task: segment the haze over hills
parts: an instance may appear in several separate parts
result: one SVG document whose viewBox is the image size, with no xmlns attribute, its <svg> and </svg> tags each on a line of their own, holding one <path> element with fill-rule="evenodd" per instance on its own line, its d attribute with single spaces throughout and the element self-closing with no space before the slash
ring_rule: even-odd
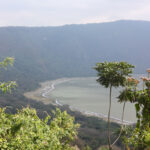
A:
<svg viewBox="0 0 150 150">
<path fill-rule="evenodd" d="M 118 22 L 102 23 L 93 24 L 77 25 L 69 25 L 57 27 L 0 27 L 0 57 L 3 58 L 7 56 L 12 56 L 16 59 L 14 67 L 10 69 L 10 74 L 3 74 L 1 78 L 10 79 L 10 75 L 13 80 L 18 80 L 22 78 L 28 79 L 30 84 L 33 78 L 35 82 L 43 80 L 58 78 L 62 77 L 83 76 L 91 76 L 95 75 L 95 71 L 91 68 L 98 62 L 106 61 L 127 61 L 137 66 L 136 72 L 143 73 L 147 67 L 150 67 L 149 58 L 150 54 L 149 50 L 150 46 L 150 22 L 144 21 L 116 21 Z"/>
<path fill-rule="evenodd" d="M 149 58 L 150 54 L 149 50 L 150 46 L 150 22 L 142 21 L 119 21 L 115 22 L 95 24 L 75 25 L 69 25 L 57 27 L 0 27 L 0 61 L 7 56 L 13 56 L 15 59 L 14 67 L 10 67 L 7 71 L 0 72 L 0 81 L 7 80 L 15 80 L 19 86 L 17 88 L 12 94 L 7 96 L 1 95 L 0 98 L 0 106 L 3 107 L 9 106 L 8 111 L 15 113 L 16 108 L 21 108 L 29 105 L 37 110 L 40 117 L 43 118 L 45 114 L 44 111 L 49 112 L 55 108 L 55 106 L 50 104 L 49 105 L 45 105 L 41 102 L 34 101 L 23 96 L 23 92 L 37 88 L 39 81 L 50 80 L 63 77 L 88 76 L 93 76 L 97 74 L 92 68 L 97 62 L 108 61 L 127 61 L 137 66 L 136 71 L 138 73 L 144 73 L 146 68 L 150 67 Z M 107 143 L 106 133 L 107 126 L 105 121 L 94 117 L 86 117 L 78 112 L 73 112 L 63 105 L 62 110 L 67 110 L 71 115 L 75 117 L 76 122 L 80 123 L 81 125 L 79 132 L 79 139 L 76 141 L 80 148 L 87 144 L 94 150 L 98 148 L 98 147 Z M 112 122 L 112 131 L 114 132 L 120 126 Z M 120 145 L 119 141 L 118 145 Z"/>
</svg>

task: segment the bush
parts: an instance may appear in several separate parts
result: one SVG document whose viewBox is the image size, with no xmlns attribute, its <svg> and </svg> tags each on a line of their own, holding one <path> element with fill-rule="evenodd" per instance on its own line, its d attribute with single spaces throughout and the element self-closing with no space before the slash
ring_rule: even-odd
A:
<svg viewBox="0 0 150 150">
<path fill-rule="evenodd" d="M 70 144 L 72 140 L 76 137 L 77 133 L 76 129 L 78 128 L 78 124 L 74 124 L 74 118 L 69 115 L 64 111 L 65 112 L 61 112 L 58 108 L 54 113 L 54 118 L 50 120 L 50 116 L 48 114 L 47 117 L 43 120 L 42 120 L 37 116 L 36 111 L 35 109 L 32 109 L 28 107 L 21 110 L 20 110 L 15 114 L 14 115 L 5 113 L 5 109 L 1 108 L 0 109 L 0 149 L 15 150 L 43 150 L 71 150 L 73 149 Z M 48 124 L 49 120 L 51 122 Z"/>
</svg>

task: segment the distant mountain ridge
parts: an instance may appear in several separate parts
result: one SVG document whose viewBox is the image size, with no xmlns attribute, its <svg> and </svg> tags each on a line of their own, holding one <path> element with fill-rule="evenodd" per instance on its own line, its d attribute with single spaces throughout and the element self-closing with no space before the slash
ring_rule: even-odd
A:
<svg viewBox="0 0 150 150">
<path fill-rule="evenodd" d="M 62 77 L 83 76 L 91 76 L 95 75 L 95 71 L 92 68 L 96 62 L 109 61 L 127 61 L 137 66 L 136 72 L 143 73 L 147 67 L 150 67 L 150 22 L 146 21 L 115 21 L 117 22 L 103 23 L 90 24 L 78 25 L 68 25 L 57 27 L 0 27 L 0 57 L 1 59 L 7 56 L 12 56 L 16 58 L 15 64 L 13 69 L 10 69 L 10 75 L 3 74 L 1 78 L 10 78 L 15 79 L 22 78 L 22 76 L 27 79 L 33 79 L 37 81 L 58 78 Z"/>
</svg>

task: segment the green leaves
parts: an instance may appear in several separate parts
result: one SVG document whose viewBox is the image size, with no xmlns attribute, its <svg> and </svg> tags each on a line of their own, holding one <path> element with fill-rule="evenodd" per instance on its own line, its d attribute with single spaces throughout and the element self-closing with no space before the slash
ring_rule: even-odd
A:
<svg viewBox="0 0 150 150">
<path fill-rule="evenodd" d="M 47 113 L 47 117 L 43 120 L 42 120 L 38 117 L 35 109 L 31 109 L 29 107 L 25 108 L 21 109 L 23 110 L 18 110 L 18 113 L 12 115 L 5 113 L 5 109 L 1 108 L 0 109 L 0 149 L 3 150 L 57 150 L 72 150 L 71 144 L 70 144 L 73 139 L 77 136 L 77 131 L 76 131 L 79 126 L 80 125 L 74 124 L 74 118 L 69 115 L 65 112 L 61 112 L 58 108 L 55 113 L 54 111 L 55 118 L 51 119 L 51 121 L 50 121 L 50 117 Z M 7 92 L 11 93 L 11 90 L 15 88 L 17 86 L 15 81 L 10 81 L 8 82 L 0 82 L 0 91 L 5 94 Z M 2 62 L 0 62 L 0 68 L 4 68 L 6 69 L 8 65 L 13 65 L 14 59 L 15 58 L 8 57 Z M 47 122 L 51 122 L 49 126 Z"/>
<path fill-rule="evenodd" d="M 0 82 L 0 91 L 3 91 L 1 92 L 5 94 L 7 92 L 11 93 L 11 90 L 16 88 L 17 85 L 15 81 L 11 81 L 7 82 Z"/>
<path fill-rule="evenodd" d="M 79 126 L 80 125 L 74 124 L 74 118 L 69 115 L 65 112 L 61 112 L 58 108 L 55 113 L 55 116 L 51 121 L 49 126 L 47 123 L 49 120 L 50 116 L 48 115 L 43 122 L 37 115 L 35 109 L 31 109 L 28 107 L 26 108 L 21 109 L 23 110 L 18 110 L 18 113 L 11 115 L 5 113 L 5 109 L 0 108 L 0 149 L 14 150 L 18 149 L 27 150 L 58 150 L 72 150 L 71 144 L 70 144 L 73 139 L 77 136 L 77 131 L 76 131 Z"/>
<path fill-rule="evenodd" d="M 8 65 L 11 65 L 12 66 L 14 62 L 14 58 L 10 57 L 6 57 L 1 63 L 0 61 L 0 68 L 5 68 L 6 69 Z"/>
<path fill-rule="evenodd" d="M 143 82 L 143 85 L 146 85 L 146 88 L 142 88 L 144 89 L 142 90 L 137 89 L 137 85 L 139 82 L 140 81 L 131 77 L 127 79 L 127 83 L 125 89 L 120 94 L 118 98 L 119 98 L 119 102 L 128 101 L 132 103 L 135 103 L 136 116 L 137 118 L 136 127 L 131 133 L 129 138 L 126 138 L 125 143 L 134 147 L 135 149 L 140 150 L 142 149 L 145 150 L 150 148 L 150 82 L 150 78 L 144 77 L 141 78 Z"/>
<path fill-rule="evenodd" d="M 7 92 L 11 93 L 11 90 L 16 88 L 17 85 L 15 81 L 11 81 L 7 82 L 0 82 L 0 91 L 3 91 L 1 92 L 5 94 Z M 10 57 L 5 58 L 1 63 L 0 61 L 0 68 L 8 69 L 7 68 L 7 66 L 10 65 L 12 66 L 14 62 L 14 58 Z"/>
<path fill-rule="evenodd" d="M 113 148 L 111 148 L 110 131 L 110 120 L 111 104 L 111 99 L 112 87 L 116 87 L 123 86 L 123 88 L 126 84 L 126 77 L 130 75 L 132 73 L 132 69 L 135 67 L 133 65 L 129 64 L 126 62 L 106 62 L 106 61 L 103 63 L 97 63 L 95 68 L 94 68 L 98 73 L 98 77 L 97 82 L 98 82 L 102 85 L 107 88 L 109 87 L 110 88 L 109 103 L 108 120 L 108 140 L 109 150 Z M 121 96 L 121 100 L 124 100 L 126 95 L 123 92 Z"/>
<path fill-rule="evenodd" d="M 127 76 L 132 73 L 132 69 L 135 67 L 133 65 L 129 64 L 126 62 L 105 62 L 103 63 L 97 63 L 95 68 L 94 66 L 94 68 L 98 73 L 98 78 L 97 80 L 99 83 L 107 88 L 110 86 L 118 87 L 119 86 L 123 86 L 125 85 L 125 81 Z"/>
</svg>

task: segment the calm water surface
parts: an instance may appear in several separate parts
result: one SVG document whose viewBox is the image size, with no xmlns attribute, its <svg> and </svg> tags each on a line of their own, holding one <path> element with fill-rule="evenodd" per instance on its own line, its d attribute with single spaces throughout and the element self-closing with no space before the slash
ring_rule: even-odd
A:
<svg viewBox="0 0 150 150">
<path fill-rule="evenodd" d="M 107 115 L 108 110 L 109 98 L 109 89 L 106 89 L 98 84 L 95 77 L 90 77 L 86 78 L 73 78 L 70 80 L 60 84 L 55 85 L 55 90 L 51 91 L 48 96 L 54 99 L 58 99 L 60 103 L 65 104 L 67 104 L 73 107 L 83 111 L 89 111 L 99 113 L 103 113 L 101 114 Z M 112 116 L 117 118 L 121 118 L 121 114 L 123 105 L 117 102 L 117 97 L 121 89 L 120 88 L 116 88 L 118 89 L 113 88 L 112 101 L 112 110 L 111 114 Z M 136 121 L 134 105 L 130 103 L 127 103 L 126 106 L 125 112 L 125 116 L 124 118 L 125 120 L 134 122 Z"/>
</svg>

